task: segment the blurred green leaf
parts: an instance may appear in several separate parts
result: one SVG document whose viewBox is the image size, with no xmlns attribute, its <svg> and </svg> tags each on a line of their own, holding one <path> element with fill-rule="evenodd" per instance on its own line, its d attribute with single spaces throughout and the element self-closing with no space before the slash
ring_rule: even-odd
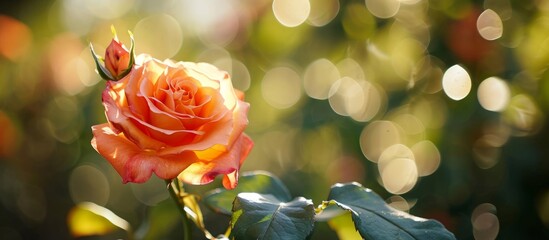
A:
<svg viewBox="0 0 549 240">
<path fill-rule="evenodd" d="M 455 239 L 454 235 L 444 228 L 442 224 L 435 220 L 431 220 L 420 218 L 392 208 L 385 203 L 384 200 L 371 190 L 363 187 L 357 183 L 350 183 L 346 184 L 337 184 L 332 187 L 329 196 L 329 200 L 334 200 L 338 206 L 351 212 L 354 223 L 361 236 L 366 239 Z"/>
<path fill-rule="evenodd" d="M 120 228 L 132 235 L 130 224 L 125 220 L 121 218 L 108 209 L 91 202 L 82 202 L 71 209 L 68 215 L 68 226 L 73 237 L 80 237 L 98 235 L 104 235 Z"/>
<path fill-rule="evenodd" d="M 339 238 L 339 239 L 350 240 L 359 240 L 363 239 L 354 226 L 353 223 L 352 217 L 350 212 L 346 212 L 346 213 L 333 218 L 328 221 L 328 225 L 336 232 Z"/>
<path fill-rule="evenodd" d="M 235 200 L 233 210 L 234 213 L 232 217 L 231 224 L 232 229 L 231 238 L 242 239 L 283 239 L 287 240 L 296 239 L 306 239 L 308 235 L 312 232 L 314 225 L 314 218 L 315 212 L 313 204 L 311 200 L 299 197 L 289 202 L 282 202 L 275 197 L 269 194 L 247 193 L 240 193 Z"/>
<path fill-rule="evenodd" d="M 263 171 L 253 171 L 244 173 L 239 179 L 239 184 L 234 190 L 228 190 L 221 188 L 216 189 L 205 195 L 204 200 L 206 205 L 215 211 L 221 213 L 228 215 L 231 215 L 233 202 L 238 194 L 244 192 L 252 192 L 264 194 L 270 194 L 282 201 L 291 201 L 291 196 L 288 190 L 281 180 L 270 173 Z"/>
<path fill-rule="evenodd" d="M 168 235 L 175 225 L 179 226 L 180 222 L 179 218 L 180 216 L 179 211 L 177 211 L 176 207 L 172 200 L 173 199 L 168 199 L 155 206 L 150 208 L 148 219 L 144 224 L 139 231 L 139 233 L 145 235 L 141 238 L 145 240 L 152 239 L 163 239 Z"/>
</svg>

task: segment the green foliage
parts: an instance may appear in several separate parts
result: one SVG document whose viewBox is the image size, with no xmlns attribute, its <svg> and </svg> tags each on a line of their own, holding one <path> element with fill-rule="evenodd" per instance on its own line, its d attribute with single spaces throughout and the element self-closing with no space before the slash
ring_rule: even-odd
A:
<svg viewBox="0 0 549 240">
<path fill-rule="evenodd" d="M 369 189 L 363 187 L 356 183 L 350 183 L 348 184 L 337 184 L 332 187 L 329 196 L 329 200 L 334 200 L 338 206 L 351 212 L 353 221 L 361 236 L 366 239 L 455 239 L 454 235 L 444 228 L 442 224 L 437 221 L 420 218 L 394 209 L 389 206 L 375 193 Z"/>
<path fill-rule="evenodd" d="M 235 200 L 233 208 L 234 213 L 231 222 L 233 230 L 231 236 L 237 239 L 297 239 L 295 240 L 304 239 L 312 232 L 314 225 L 314 218 L 315 212 L 313 204 L 311 200 L 299 197 L 289 202 L 282 202 L 272 195 L 267 194 L 249 193 L 240 193 Z"/>
<path fill-rule="evenodd" d="M 454 235 L 443 227 L 438 221 L 420 218 L 392 208 L 386 204 L 384 200 L 371 190 L 363 187 L 357 183 L 337 184 L 332 187 L 328 199 L 315 210 L 312 201 L 302 197 L 298 197 L 291 201 L 287 188 L 278 178 L 266 172 L 248 172 L 242 177 L 239 187 L 232 191 L 217 189 L 205 197 L 205 203 L 213 209 L 220 213 L 227 214 L 228 204 L 232 203 L 231 238 L 242 239 L 304 239 L 309 236 L 314 226 L 314 221 L 325 220 L 326 214 L 321 215 L 325 209 L 331 206 L 337 206 L 351 214 L 329 214 L 328 224 L 344 239 L 361 237 L 367 239 L 455 239 Z M 360 235 L 356 234 L 357 230 Z"/>
<path fill-rule="evenodd" d="M 239 184 L 235 189 L 228 191 L 223 188 L 218 188 L 207 194 L 204 198 L 206 205 L 216 212 L 231 215 L 233 203 L 234 200 L 239 193 L 246 192 L 252 192 L 264 194 L 270 194 L 272 195 L 281 201 L 291 201 L 291 196 L 285 185 L 275 176 L 267 172 L 261 171 L 245 172 L 239 179 Z"/>
</svg>

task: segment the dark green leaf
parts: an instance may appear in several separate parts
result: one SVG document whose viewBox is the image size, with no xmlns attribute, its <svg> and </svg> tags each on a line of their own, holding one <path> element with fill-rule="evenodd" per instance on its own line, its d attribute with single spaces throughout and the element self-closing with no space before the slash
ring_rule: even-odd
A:
<svg viewBox="0 0 549 240">
<path fill-rule="evenodd" d="M 361 236 L 366 239 L 436 239 L 440 240 L 445 239 L 455 239 L 454 235 L 444 228 L 442 224 L 435 220 L 423 219 L 395 209 L 389 206 L 375 193 L 369 189 L 363 187 L 357 183 L 351 183 L 347 184 L 337 184 L 332 187 L 329 196 L 329 200 L 334 200 L 338 206 L 351 212 L 354 223 Z"/>
<path fill-rule="evenodd" d="M 233 212 L 231 223 L 232 230 L 231 233 L 231 238 L 242 239 L 281 239 L 290 240 L 294 239 L 299 240 L 306 239 L 311 232 L 314 226 L 314 218 L 315 212 L 313 204 L 311 200 L 299 197 L 289 202 L 282 202 L 273 196 L 268 194 L 248 193 L 240 193 L 234 201 Z"/>
<path fill-rule="evenodd" d="M 215 211 L 223 214 L 230 215 L 234 199 L 239 193 L 246 192 L 252 192 L 264 194 L 270 194 L 282 201 L 291 201 L 291 195 L 285 186 L 278 178 L 267 172 L 263 171 L 254 171 L 245 173 L 240 177 L 238 186 L 232 190 L 227 190 L 223 188 L 218 188 L 207 194 L 204 199 L 206 205 Z"/>
</svg>

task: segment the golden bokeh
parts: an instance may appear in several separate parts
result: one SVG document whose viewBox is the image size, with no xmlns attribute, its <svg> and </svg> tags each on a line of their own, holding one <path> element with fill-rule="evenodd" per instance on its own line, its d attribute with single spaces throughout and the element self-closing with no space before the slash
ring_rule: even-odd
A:
<svg viewBox="0 0 549 240">
<path fill-rule="evenodd" d="M 454 65 L 446 70 L 443 76 L 442 82 L 442 86 L 444 91 L 448 97 L 454 100 L 460 100 L 464 98 L 468 95 L 471 90 L 472 85 L 470 76 L 466 70 L 462 67 L 458 65 Z"/>
<path fill-rule="evenodd" d="M 97 75 L 89 43 L 101 57 L 112 38 L 110 26 L 115 26 L 119 40 L 129 48 L 132 31 L 137 54 L 149 54 L 159 59 L 209 63 L 230 75 L 234 87 L 242 92 L 250 106 L 246 131 L 256 145 L 241 170 L 267 170 L 280 177 L 294 195 L 302 195 L 318 202 L 325 199 L 332 183 L 356 181 L 375 191 L 393 207 L 424 217 L 437 219 L 460 239 L 492 239 L 522 237 L 526 239 L 546 239 L 546 233 L 537 230 L 549 227 L 549 195 L 544 188 L 547 174 L 547 115 L 549 111 L 549 1 L 518 3 L 508 0 L 460 1 L 452 0 L 375 0 L 357 1 L 319 0 L 182 0 L 160 1 L 130 0 L 33 0 L 29 1 L 5 1 L 0 18 L 0 193 L 0 214 L 11 221 L 0 221 L 0 233 L 14 239 L 71 238 L 64 225 L 70 208 L 82 202 L 90 202 L 114 211 L 143 233 L 152 210 L 164 204 L 167 197 L 163 181 L 156 178 L 144 184 L 124 185 L 118 173 L 90 146 L 91 126 L 106 121 L 101 97 L 106 84 Z M 311 239 L 336 239 L 338 235 L 320 227 Z M 210 185 L 190 188 L 202 193 L 220 185 L 218 180 Z M 164 239 L 177 236 L 167 224 Z M 211 226 L 225 226 L 221 218 L 214 218 Z"/>
</svg>

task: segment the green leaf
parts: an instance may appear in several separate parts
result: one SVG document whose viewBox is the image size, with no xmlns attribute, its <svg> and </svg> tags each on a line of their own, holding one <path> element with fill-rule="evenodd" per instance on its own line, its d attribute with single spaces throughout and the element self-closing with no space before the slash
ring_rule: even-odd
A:
<svg viewBox="0 0 549 240">
<path fill-rule="evenodd" d="M 264 171 L 245 172 L 239 179 L 239 184 L 234 190 L 228 190 L 221 188 L 216 189 L 206 194 L 204 201 L 206 205 L 216 212 L 230 215 L 234 200 L 239 193 L 246 192 L 252 192 L 264 194 L 270 194 L 282 201 L 290 201 L 291 197 L 290 193 L 281 180 L 269 173 Z"/>
<path fill-rule="evenodd" d="M 445 239 L 456 239 L 452 233 L 445 229 L 443 225 L 437 221 L 420 218 L 398 210 L 394 209 L 386 204 L 383 199 L 371 190 L 363 187 L 357 183 L 349 183 L 347 184 L 337 184 L 332 187 L 329 196 L 329 200 L 334 200 L 338 206 L 351 212 L 354 223 L 361 236 L 366 239 L 436 239 L 440 240 Z"/>
<path fill-rule="evenodd" d="M 314 226 L 314 218 L 315 212 L 313 204 L 311 200 L 299 197 L 289 202 L 282 202 L 274 196 L 268 194 L 248 193 L 240 193 L 234 201 L 233 214 L 231 221 L 231 238 L 242 239 L 281 239 L 290 240 L 294 239 L 299 240 L 306 239 L 312 231 Z"/>
<path fill-rule="evenodd" d="M 129 223 L 115 214 L 111 211 L 99 205 L 89 202 L 81 202 L 71 209 L 68 215 L 68 226 L 73 237 L 80 237 L 96 235 L 105 235 L 118 229 L 122 229 L 131 234 L 131 228 Z"/>
</svg>

